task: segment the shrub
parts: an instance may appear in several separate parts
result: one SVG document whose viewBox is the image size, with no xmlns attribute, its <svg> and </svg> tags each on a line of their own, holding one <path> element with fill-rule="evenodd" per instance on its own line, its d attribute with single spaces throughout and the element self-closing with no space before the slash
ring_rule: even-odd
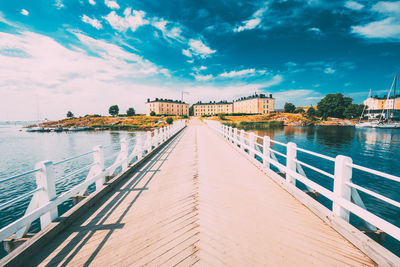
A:
<svg viewBox="0 0 400 267">
<path fill-rule="evenodd" d="M 168 124 L 172 124 L 173 123 L 173 119 L 170 117 L 169 116 L 166 120 L 167 125 Z"/>
<path fill-rule="evenodd" d="M 287 103 L 289 102 L 285 103 L 284 107 L 284 111 L 287 113 L 293 113 L 296 109 L 295 105 L 291 103 Z"/>
<path fill-rule="evenodd" d="M 126 112 L 127 116 L 134 116 L 135 115 L 135 111 L 134 108 L 130 107 L 132 108 L 129 108 Z"/>
<path fill-rule="evenodd" d="M 225 120 L 226 118 L 225 119 L 225 114 L 223 113 L 219 113 L 218 116 L 220 120 Z"/>
<path fill-rule="evenodd" d="M 157 114 L 153 111 L 151 111 L 150 114 L 150 116 L 155 116 Z"/>
<path fill-rule="evenodd" d="M 112 116 L 117 116 L 119 113 L 119 109 L 118 105 L 112 105 L 114 106 L 110 106 L 109 110 L 109 114 Z"/>
</svg>

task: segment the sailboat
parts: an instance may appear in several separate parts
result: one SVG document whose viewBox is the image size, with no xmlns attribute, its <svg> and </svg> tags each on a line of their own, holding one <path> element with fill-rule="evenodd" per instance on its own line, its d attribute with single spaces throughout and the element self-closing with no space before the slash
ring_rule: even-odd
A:
<svg viewBox="0 0 400 267">
<path fill-rule="evenodd" d="M 377 124 L 372 127 L 377 128 L 387 128 L 385 129 L 394 128 L 400 128 L 400 122 L 394 122 L 394 121 L 390 119 L 390 117 L 394 118 L 394 111 L 396 100 L 396 94 L 397 78 L 397 74 L 396 74 L 393 81 L 392 85 L 390 89 L 385 103 L 389 103 L 390 95 L 393 88 L 394 88 L 394 95 L 393 102 L 391 110 L 391 116 L 389 106 L 386 110 L 386 119 L 382 121 L 381 121 L 385 114 L 385 107 L 382 111 L 382 113 Z"/>
<path fill-rule="evenodd" d="M 355 126 L 355 127 L 360 128 L 371 128 L 378 124 L 378 121 L 370 121 L 370 109 L 367 109 L 368 115 L 368 121 L 366 122 L 361 122 L 362 118 L 364 117 L 365 111 L 367 107 L 365 104 L 361 115 L 359 119 L 359 121 Z M 370 87 L 370 91 L 369 94 L 368 99 L 371 98 L 372 89 Z"/>
</svg>

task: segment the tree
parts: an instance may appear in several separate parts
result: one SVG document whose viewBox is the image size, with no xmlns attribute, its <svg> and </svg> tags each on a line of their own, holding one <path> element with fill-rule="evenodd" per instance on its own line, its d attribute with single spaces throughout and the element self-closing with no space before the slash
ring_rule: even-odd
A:
<svg viewBox="0 0 400 267">
<path fill-rule="evenodd" d="M 114 106 L 110 106 L 109 110 L 109 114 L 112 116 L 117 116 L 119 113 L 119 109 L 118 105 L 112 105 Z"/>
<path fill-rule="evenodd" d="M 350 119 L 358 118 L 361 116 L 365 106 L 362 104 L 350 104 L 345 110 L 343 114 L 345 118 Z"/>
<path fill-rule="evenodd" d="M 225 120 L 225 113 L 219 113 L 218 116 L 220 120 Z"/>
<path fill-rule="evenodd" d="M 338 93 L 334 94 L 328 94 L 318 103 L 317 108 L 320 111 L 323 118 L 331 117 L 340 118 L 344 118 L 344 112 L 347 107 L 352 104 L 352 98 L 348 97 L 344 97 L 341 93 Z"/>
<path fill-rule="evenodd" d="M 155 116 L 156 115 L 155 111 L 151 111 L 150 114 L 150 116 Z"/>
<path fill-rule="evenodd" d="M 194 109 L 193 104 L 190 108 L 189 106 L 189 116 L 194 116 Z"/>
<path fill-rule="evenodd" d="M 173 123 L 173 119 L 170 117 L 169 116 L 166 120 L 167 125 L 168 124 L 172 124 Z"/>
<path fill-rule="evenodd" d="M 134 116 L 135 114 L 135 109 L 131 107 L 132 108 L 129 108 L 126 112 L 127 116 Z"/>
<path fill-rule="evenodd" d="M 70 111 L 68 111 L 66 116 L 68 117 L 66 118 L 73 118 L 74 116 L 74 114 Z"/>
<path fill-rule="evenodd" d="M 310 107 L 307 111 L 307 115 L 311 117 L 315 116 L 316 112 L 314 108 L 312 107 Z"/>
<path fill-rule="evenodd" d="M 285 103 L 284 108 L 284 112 L 289 113 L 293 113 L 296 109 L 295 105 L 291 103 Z"/>
<path fill-rule="evenodd" d="M 304 109 L 302 108 L 295 108 L 297 109 L 293 112 L 296 113 L 304 113 Z"/>
</svg>

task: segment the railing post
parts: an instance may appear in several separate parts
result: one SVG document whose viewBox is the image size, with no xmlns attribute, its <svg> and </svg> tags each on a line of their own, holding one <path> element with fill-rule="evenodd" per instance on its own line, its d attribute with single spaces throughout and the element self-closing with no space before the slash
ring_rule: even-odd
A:
<svg viewBox="0 0 400 267">
<path fill-rule="evenodd" d="M 291 142 L 290 141 L 287 145 L 286 165 L 287 169 L 296 172 L 297 168 L 296 167 L 296 162 L 295 160 L 297 156 L 297 146 L 295 143 Z M 292 176 L 286 172 L 286 182 L 291 184 L 295 185 L 296 181 L 296 179 Z"/>
<path fill-rule="evenodd" d="M 249 135 L 249 154 L 251 159 L 253 160 L 254 158 L 255 140 L 255 135 L 252 131 Z"/>
<path fill-rule="evenodd" d="M 56 197 L 55 181 L 54 164 L 50 161 L 44 161 L 39 163 L 34 167 L 42 169 L 36 173 L 36 182 L 38 187 L 42 187 L 43 189 L 37 193 L 38 207 L 41 207 L 50 202 Z M 41 229 L 43 229 L 58 217 L 57 206 L 45 214 L 40 217 L 40 221 Z"/>
<path fill-rule="evenodd" d="M 240 140 L 241 148 L 244 152 L 245 148 L 245 136 L 244 138 L 245 133 L 244 130 L 240 130 Z"/>
<path fill-rule="evenodd" d="M 92 177 L 97 175 L 104 171 L 104 152 L 101 145 L 94 147 L 94 151 L 93 158 L 95 165 L 92 167 L 94 172 Z M 101 189 L 101 188 L 105 183 L 105 175 L 95 181 L 96 191 Z"/>
<path fill-rule="evenodd" d="M 122 168 L 122 172 L 126 171 L 128 168 L 128 142 L 126 136 L 120 139 L 121 153 Z"/>
<path fill-rule="evenodd" d="M 234 128 L 234 130 L 233 137 L 235 146 L 237 146 L 238 141 L 237 138 L 238 134 L 237 136 L 238 132 L 237 128 Z"/>
<path fill-rule="evenodd" d="M 349 211 L 337 203 L 336 199 L 344 199 L 350 201 L 351 201 L 351 189 L 346 183 L 351 181 L 352 175 L 352 167 L 348 165 L 352 163 L 352 158 L 340 155 L 335 158 L 334 182 L 334 187 L 333 191 L 335 198 L 337 198 L 333 200 L 333 213 L 338 216 L 342 217 L 345 221 L 349 221 Z"/>
<path fill-rule="evenodd" d="M 145 147 L 147 155 L 152 149 L 151 135 L 151 131 L 147 131 L 146 136 Z"/>
<path fill-rule="evenodd" d="M 266 169 L 270 169 L 270 164 L 268 160 L 270 159 L 270 137 L 268 136 L 264 136 L 263 139 L 263 164 L 265 168 Z"/>
</svg>

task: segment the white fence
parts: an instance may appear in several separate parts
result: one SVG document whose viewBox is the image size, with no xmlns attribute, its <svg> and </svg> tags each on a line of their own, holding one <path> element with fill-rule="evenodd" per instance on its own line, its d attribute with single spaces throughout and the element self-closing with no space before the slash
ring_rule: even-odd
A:
<svg viewBox="0 0 400 267">
<path fill-rule="evenodd" d="M 120 150 L 115 156 L 115 154 L 104 157 L 104 146 L 97 146 L 91 151 L 53 163 L 52 161 L 43 161 L 36 164 L 35 169 L 24 173 L 0 180 L 0 184 L 6 183 L 23 177 L 30 174 L 35 174 L 37 188 L 29 192 L 23 194 L 9 201 L 0 204 L 0 211 L 32 196 L 29 204 L 24 216 L 6 226 L 0 230 L 0 241 L 1 241 L 14 234 L 14 239 L 23 237 L 28 231 L 32 222 L 39 218 L 41 230 L 58 218 L 57 206 L 75 196 L 84 196 L 87 192 L 90 185 L 95 184 L 96 191 L 102 188 L 106 181 L 106 177 L 111 176 L 116 172 L 117 168 L 122 168 L 122 173 L 127 170 L 131 162 L 137 161 L 158 147 L 183 128 L 186 126 L 186 120 L 175 121 L 171 126 L 163 127 L 152 132 L 148 130 L 144 143 L 141 138 L 137 138 L 134 147 L 130 149 L 126 138 L 121 139 Z M 93 163 L 77 170 L 73 171 L 62 177 L 56 177 L 54 167 L 73 160 L 79 159 L 89 154 L 93 154 Z M 60 194 L 56 194 L 56 184 L 85 171 L 90 170 L 85 180 L 67 191 Z M 105 160 L 115 157 L 117 156 L 114 163 L 105 169 Z"/>
<path fill-rule="evenodd" d="M 353 169 L 368 173 L 400 183 L 400 177 L 388 174 L 365 167 L 354 164 L 351 158 L 341 155 L 334 158 L 300 148 L 294 143 L 290 142 L 286 144 L 273 140 L 268 136 L 261 137 L 251 133 L 224 125 L 217 121 L 205 120 L 209 127 L 213 129 L 230 142 L 233 146 L 244 154 L 263 169 L 269 171 L 272 165 L 277 168 L 289 186 L 296 186 L 295 182 L 297 180 L 304 184 L 310 191 L 318 192 L 328 199 L 332 201 L 332 212 L 349 223 L 350 213 L 354 214 L 366 222 L 368 228 L 374 231 L 378 228 L 399 241 L 400 241 L 400 228 L 366 209 L 357 191 L 358 190 L 396 207 L 400 209 L 400 202 L 394 200 L 352 182 Z M 335 165 L 333 174 L 296 159 L 299 151 L 316 157 L 322 160 L 330 161 Z M 302 166 L 317 172 L 333 180 L 333 189 L 332 191 L 307 178 Z M 286 154 L 273 149 L 272 150 L 271 144 L 286 148 Z M 280 163 L 275 156 L 278 155 L 286 159 L 286 164 Z"/>
</svg>

